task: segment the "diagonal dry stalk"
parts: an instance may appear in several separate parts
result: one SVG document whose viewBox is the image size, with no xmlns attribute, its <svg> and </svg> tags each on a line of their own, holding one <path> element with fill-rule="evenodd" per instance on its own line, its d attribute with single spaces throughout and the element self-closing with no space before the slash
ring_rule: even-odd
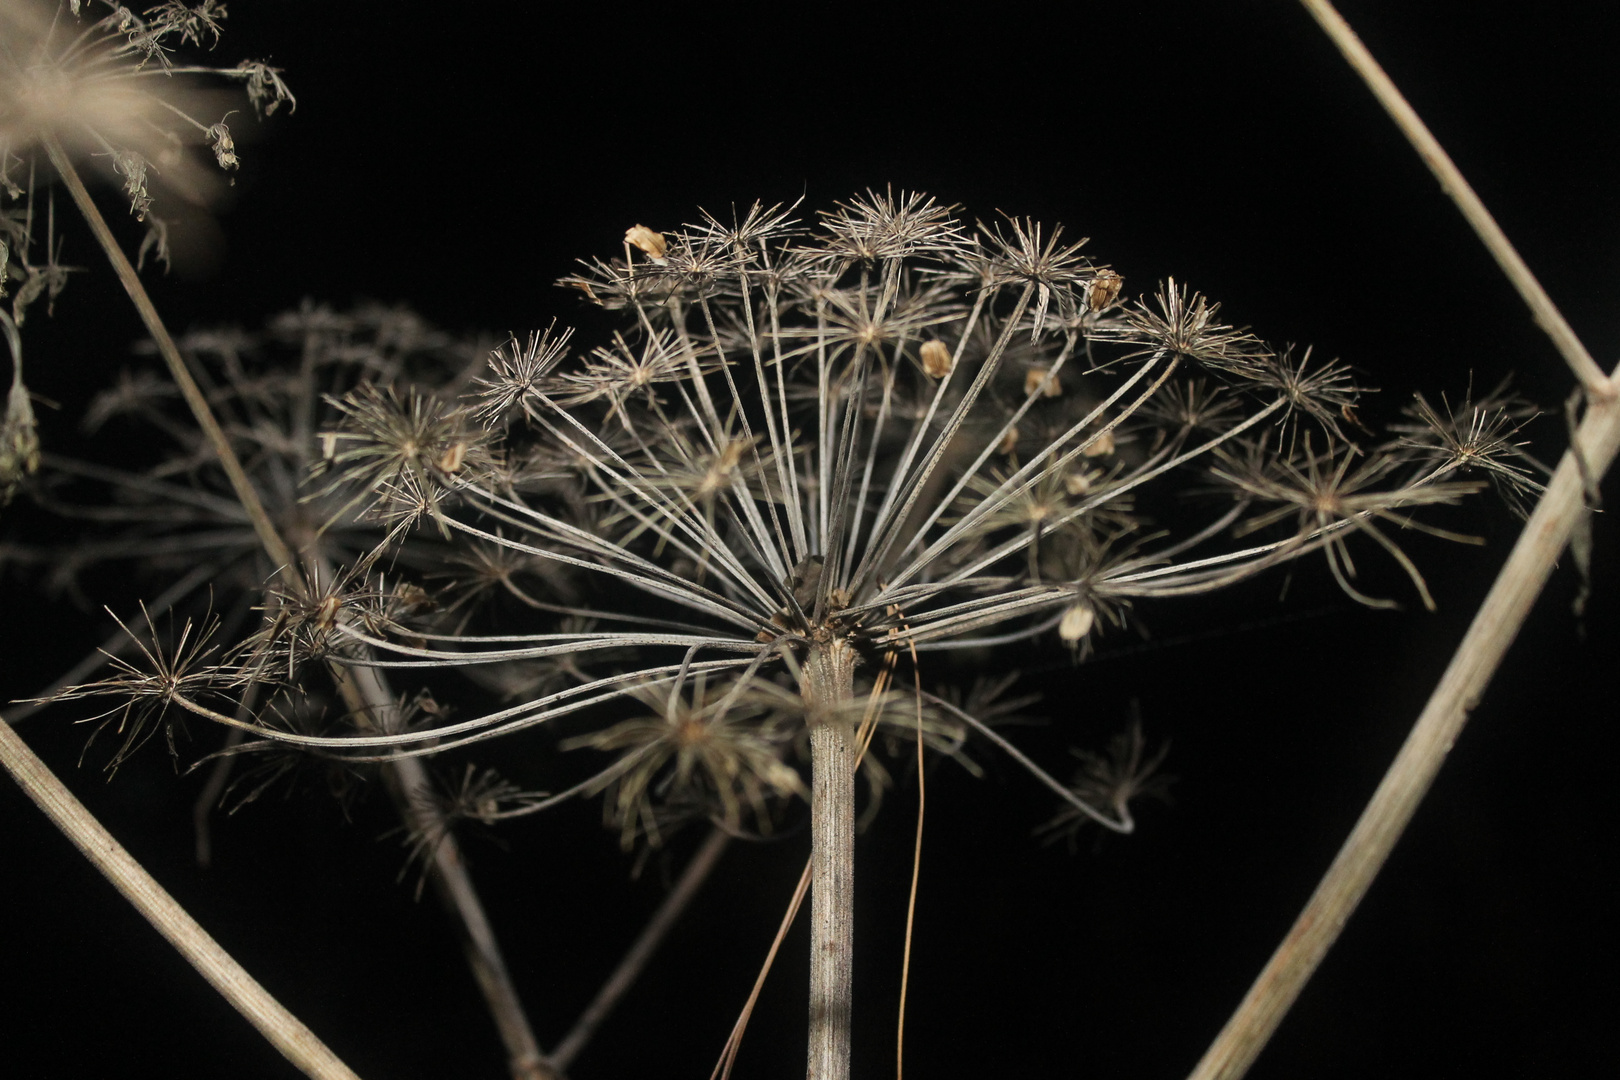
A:
<svg viewBox="0 0 1620 1080">
<path fill-rule="evenodd" d="M 268 557 L 298 595 L 309 589 L 291 550 L 275 526 L 139 278 L 89 194 L 64 148 L 53 135 L 42 138 L 49 156 L 145 324 L 182 395 L 217 456 Z M 472 971 L 503 1039 L 514 1080 L 542 1080 L 549 1076 L 479 898 L 454 841 L 443 828 L 436 829 L 446 838 L 435 850 L 430 872 L 447 910 L 456 919 Z M 427 789 L 426 771 L 415 758 L 389 763 L 389 783 L 408 826 L 442 826 L 437 808 L 417 794 Z M 384 716 L 396 709 L 390 690 L 374 670 L 334 668 L 334 675 L 349 708 L 358 716 Z M 80 814 L 52 817 L 87 854 L 99 839 L 87 829 L 101 827 L 80 806 Z M 96 863 L 128 897 L 145 888 L 138 877 L 120 877 L 140 868 L 127 856 L 126 860 Z M 4 762 L 32 796 L 40 780 L 25 782 L 9 753 Z M 168 932 L 143 906 L 142 910 L 168 937 Z M 251 1019 L 255 1017 L 227 993 L 232 1002 Z M 67 791 L 52 775 L 50 780 L 63 796 Z M 49 770 L 36 757 L 37 770 Z"/>
<path fill-rule="evenodd" d="M 1559 466 L 1413 729 L 1312 897 L 1235 1012 L 1192 1073 L 1194 1080 L 1235 1080 L 1247 1072 L 1335 940 L 1390 854 L 1509 648 L 1582 516 L 1589 512 L 1587 498 L 1620 450 L 1620 369 L 1606 378 L 1438 143 L 1344 21 L 1326 0 L 1301 0 L 1376 94 L 1432 169 L 1530 307 L 1586 390 L 1588 410 Z"/>
<path fill-rule="evenodd" d="M 676 883 L 625 955 L 569 1031 L 545 1059 L 554 1072 L 564 1074 L 640 975 L 668 932 L 689 905 L 731 842 L 731 834 L 715 826 L 690 860 Z"/>
<path fill-rule="evenodd" d="M 356 1074 L 229 955 L 141 866 L 72 794 L 6 722 L 0 720 L 0 761 L 21 788 L 119 891 L 230 1004 L 255 1026 L 288 1060 L 313 1080 L 357 1080 Z"/>
<path fill-rule="evenodd" d="M 513 1080 L 551 1080 L 556 1074 L 546 1063 L 519 999 L 480 898 L 473 885 L 454 834 L 445 827 L 440 810 L 426 796 L 432 785 L 420 758 L 410 757 L 389 762 L 384 772 L 386 786 L 407 826 L 423 835 L 435 837 L 428 874 L 445 909 L 455 920 L 468 964 L 502 1039 Z M 399 707 L 378 668 L 348 667 L 333 663 L 331 671 L 347 707 L 367 727 L 385 731 L 396 729 Z"/>
</svg>

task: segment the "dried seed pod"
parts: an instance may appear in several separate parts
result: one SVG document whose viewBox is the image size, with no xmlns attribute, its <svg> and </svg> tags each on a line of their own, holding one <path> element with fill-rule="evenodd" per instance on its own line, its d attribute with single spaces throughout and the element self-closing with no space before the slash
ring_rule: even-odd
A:
<svg viewBox="0 0 1620 1080">
<path fill-rule="evenodd" d="M 239 167 L 239 160 L 235 152 L 234 140 L 226 124 L 222 121 L 206 129 L 205 136 L 210 142 L 218 164 L 223 169 L 235 169 Z"/>
<path fill-rule="evenodd" d="M 0 423 L 0 507 L 9 503 L 27 475 L 37 472 L 40 462 L 40 449 L 36 422 L 28 391 L 19 378 L 14 381 L 7 397 L 5 414 Z"/>
<path fill-rule="evenodd" d="M 999 453 L 1010 456 L 1016 448 L 1019 438 L 1019 431 L 1016 426 L 1009 429 L 1000 441 L 997 448 Z"/>
<path fill-rule="evenodd" d="M 1111 431 L 1105 431 L 1096 437 L 1082 450 L 1082 454 L 1087 457 L 1096 457 L 1112 455 L 1115 451 L 1115 442 Z"/>
<path fill-rule="evenodd" d="M 1123 277 L 1115 271 L 1103 269 L 1087 284 L 1086 291 L 1089 309 L 1094 312 L 1101 312 L 1116 301 L 1122 289 Z"/>
<path fill-rule="evenodd" d="M 637 223 L 627 230 L 625 236 L 625 241 L 643 252 L 653 259 L 660 260 L 664 258 L 667 246 L 663 235 Z"/>
<path fill-rule="evenodd" d="M 1053 397 L 1060 396 L 1062 392 L 1061 384 L 1057 376 L 1050 373 L 1050 369 L 1043 366 L 1035 366 L 1027 370 L 1024 385 L 1024 392 L 1029 395 L 1039 389 L 1043 397 Z"/>
<path fill-rule="evenodd" d="M 468 446 L 464 440 L 457 440 L 448 446 L 437 462 L 439 469 L 448 474 L 453 474 L 461 470 L 464 463 Z"/>
<path fill-rule="evenodd" d="M 1095 620 L 1095 613 L 1091 607 L 1083 603 L 1075 603 L 1066 609 L 1059 626 L 1059 636 L 1066 643 L 1073 645 L 1082 640 L 1093 628 Z"/>
<path fill-rule="evenodd" d="M 932 340 L 921 345 L 919 356 L 923 369 L 928 376 L 938 379 L 947 376 L 952 370 L 953 360 L 950 350 L 942 341 Z"/>
</svg>

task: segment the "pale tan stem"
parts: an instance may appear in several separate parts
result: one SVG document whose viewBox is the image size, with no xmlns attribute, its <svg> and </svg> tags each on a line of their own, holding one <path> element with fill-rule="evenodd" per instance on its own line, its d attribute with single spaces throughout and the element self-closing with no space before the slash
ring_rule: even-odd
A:
<svg viewBox="0 0 1620 1080">
<path fill-rule="evenodd" d="M 1368 84 L 1456 202 L 1568 362 L 1587 393 L 1588 413 L 1454 656 L 1396 758 L 1300 916 L 1191 1075 L 1192 1080 L 1238 1080 L 1250 1068 L 1368 890 L 1418 806 L 1521 626 L 1587 507 L 1584 494 L 1606 472 L 1620 446 L 1620 369 L 1605 377 L 1436 140 L 1327 0 L 1301 0 Z"/>
<path fill-rule="evenodd" d="M 906 917 L 899 1000 L 897 1014 L 896 1080 L 903 1080 L 905 1024 L 916 905 L 920 880 L 920 869 L 926 807 L 926 777 L 925 746 L 922 723 L 922 694 L 915 647 L 911 647 L 911 655 L 914 675 L 919 677 L 916 693 L 917 721 L 915 734 L 917 757 L 918 804 L 914 848 L 914 857 Z"/>
<path fill-rule="evenodd" d="M 1620 383 L 1607 378 L 1441 145 L 1329 0 L 1300 0 L 1371 90 L 1423 159 L 1529 307 L 1538 325 L 1546 332 L 1587 393 L 1593 399 L 1611 398 L 1620 392 Z"/>
<path fill-rule="evenodd" d="M 1604 474 L 1620 448 L 1620 399 L 1595 400 L 1561 463 L 1413 729 L 1342 848 L 1302 912 L 1233 1015 L 1191 1075 L 1192 1080 L 1236 1080 L 1247 1072 L 1341 931 L 1401 835 L 1533 605 L 1586 506 L 1581 464 L 1595 480 Z"/>
<path fill-rule="evenodd" d="M 732 840 L 723 829 L 714 828 L 690 860 L 676 883 L 625 955 L 571 1029 L 547 1058 L 555 1073 L 565 1073 L 615 1007 L 639 977 L 667 934 L 699 891 Z"/>
<path fill-rule="evenodd" d="M 318 1080 L 357 1080 L 356 1074 L 274 998 L 163 889 L 66 788 L 9 725 L 0 720 L 0 760 L 23 790 L 83 854 L 212 986 L 304 1074 Z"/>
<path fill-rule="evenodd" d="M 811 835 L 812 839 L 808 1080 L 847 1080 L 850 1071 L 854 913 L 854 826 L 855 770 L 858 748 L 853 728 L 838 715 L 840 705 L 852 699 L 855 653 L 841 641 L 812 647 L 806 662 L 804 694 L 809 707 L 812 772 Z"/>
<path fill-rule="evenodd" d="M 52 162 L 113 267 L 164 360 L 176 384 L 217 456 L 266 553 L 277 568 L 302 592 L 304 585 L 289 548 L 270 518 L 206 400 L 192 376 L 136 272 L 120 248 L 65 151 L 54 136 L 47 135 L 42 139 Z"/>
</svg>

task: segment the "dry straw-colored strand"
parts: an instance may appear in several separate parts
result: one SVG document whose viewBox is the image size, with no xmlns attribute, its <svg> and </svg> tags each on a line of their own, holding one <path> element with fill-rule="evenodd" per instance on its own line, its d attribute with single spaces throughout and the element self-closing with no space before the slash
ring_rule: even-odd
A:
<svg viewBox="0 0 1620 1080">
<path fill-rule="evenodd" d="M 1412 144 L 1529 307 L 1538 325 L 1545 331 L 1591 398 L 1609 398 L 1620 392 L 1614 380 L 1606 376 L 1442 146 L 1337 10 L 1326 0 L 1301 0 Z"/>
<path fill-rule="evenodd" d="M 0 760 L 24 791 L 119 891 L 228 1002 L 246 1018 L 295 1066 L 314 1080 L 358 1080 L 357 1075 L 230 956 L 118 842 L 67 789 L 9 725 L 0 720 Z"/>
<path fill-rule="evenodd" d="M 1192 1080 L 1236 1080 L 1246 1074 L 1337 937 L 1390 854 L 1527 616 L 1582 515 L 1588 512 L 1586 493 L 1604 475 L 1620 447 L 1620 369 L 1605 377 L 1447 156 L 1338 13 L 1324 0 L 1302 0 L 1401 126 L 1504 269 L 1587 391 L 1589 408 L 1568 450 L 1412 731 L 1316 891 L 1235 1012 L 1192 1073 Z"/>
</svg>

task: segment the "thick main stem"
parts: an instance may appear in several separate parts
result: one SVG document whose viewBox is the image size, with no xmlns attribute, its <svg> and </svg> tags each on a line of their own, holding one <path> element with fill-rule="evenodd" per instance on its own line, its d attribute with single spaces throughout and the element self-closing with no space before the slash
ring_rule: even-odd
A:
<svg viewBox="0 0 1620 1080">
<path fill-rule="evenodd" d="M 850 1071 L 854 913 L 854 806 L 857 741 L 844 704 L 853 698 L 854 651 L 840 640 L 812 647 L 805 666 L 803 691 L 809 710 L 812 769 L 811 940 L 809 1022 L 807 1080 L 847 1080 Z"/>
</svg>

